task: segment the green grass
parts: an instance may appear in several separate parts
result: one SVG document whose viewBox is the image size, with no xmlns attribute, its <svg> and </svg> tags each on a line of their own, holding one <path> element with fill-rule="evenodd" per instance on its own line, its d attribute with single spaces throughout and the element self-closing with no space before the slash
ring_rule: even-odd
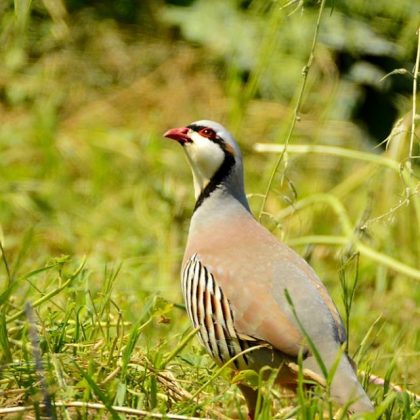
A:
<svg viewBox="0 0 420 420">
<path fill-rule="evenodd" d="M 410 392 L 419 394 L 420 340 L 419 330 L 420 192 L 416 162 L 410 167 L 405 163 L 419 134 L 408 114 L 402 115 L 385 153 L 365 142 L 364 134 L 348 120 L 332 121 L 327 111 L 335 108 L 341 81 L 322 77 L 323 64 L 315 59 L 303 85 L 296 85 L 294 98 L 302 98 L 305 108 L 299 112 L 300 100 L 278 103 L 255 98 L 256 87 L 264 69 L 273 40 L 273 27 L 267 27 L 259 64 L 242 92 L 235 69 L 228 69 L 223 80 L 217 60 L 209 52 L 164 38 L 134 37 L 109 21 L 96 22 L 92 16 L 82 15 L 53 23 L 67 26 L 73 38 L 56 38 L 42 30 L 36 35 L 46 49 L 35 59 L 29 55 L 27 41 L 13 38 L 1 52 L 6 64 L 0 70 L 3 100 L 0 104 L 0 372 L 0 409 L 22 407 L 9 417 L 93 418 L 173 415 L 215 418 L 246 418 L 245 404 L 235 384 L 241 379 L 259 387 L 259 418 L 319 418 L 337 413 L 322 387 L 306 390 L 301 376 L 297 396 L 286 395 L 270 385 L 274 376 L 245 372 L 237 376 L 227 368 L 219 369 L 201 348 L 190 327 L 180 296 L 179 269 L 194 201 L 190 174 L 181 150 L 161 137 L 165 130 L 203 117 L 219 120 L 234 128 L 244 153 L 247 189 L 254 214 L 261 213 L 261 222 L 308 259 L 327 286 L 349 328 L 349 353 L 355 356 L 362 379 L 377 409 L 372 418 L 397 419 L 419 419 L 419 406 Z M 289 143 L 282 159 L 260 147 L 256 143 Z M 385 379 L 384 385 L 367 384 L 369 372 Z M 25 31 L 27 17 L 23 8 L 19 16 L 19 31 Z M 271 25 L 278 25 L 283 16 L 272 16 Z M 411 98 L 406 98 L 407 114 L 413 107 Z M 403 392 L 397 392 L 391 384 L 398 384 Z"/>
</svg>

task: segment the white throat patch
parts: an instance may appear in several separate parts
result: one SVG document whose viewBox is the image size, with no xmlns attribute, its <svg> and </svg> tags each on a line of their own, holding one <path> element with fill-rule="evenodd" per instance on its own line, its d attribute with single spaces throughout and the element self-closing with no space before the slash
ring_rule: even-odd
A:
<svg viewBox="0 0 420 420">
<path fill-rule="evenodd" d="M 225 156 L 225 154 L 220 145 L 202 136 L 198 132 L 191 131 L 190 136 L 192 143 L 185 143 L 184 148 L 193 173 L 194 182 L 195 196 L 197 198 L 223 163 Z"/>
</svg>

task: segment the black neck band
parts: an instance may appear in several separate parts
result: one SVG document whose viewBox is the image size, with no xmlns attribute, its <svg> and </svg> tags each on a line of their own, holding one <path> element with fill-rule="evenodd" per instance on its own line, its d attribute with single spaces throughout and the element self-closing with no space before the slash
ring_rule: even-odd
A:
<svg viewBox="0 0 420 420">
<path fill-rule="evenodd" d="M 223 181 L 229 174 L 235 163 L 235 159 L 229 152 L 225 152 L 225 157 L 223 162 L 219 169 L 216 172 L 207 185 L 201 192 L 195 204 L 194 212 L 198 209 L 205 199 L 210 196 L 213 191 L 218 188 Z"/>
</svg>

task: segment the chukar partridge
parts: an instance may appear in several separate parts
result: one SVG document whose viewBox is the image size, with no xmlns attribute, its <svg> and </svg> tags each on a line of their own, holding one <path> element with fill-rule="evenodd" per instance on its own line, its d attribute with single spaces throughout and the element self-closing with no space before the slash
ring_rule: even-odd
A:
<svg viewBox="0 0 420 420">
<path fill-rule="evenodd" d="M 341 349 L 346 337 L 344 326 L 336 307 L 323 284 L 306 261 L 257 222 L 251 214 L 244 188 L 242 159 L 240 150 L 232 135 L 220 124 L 206 119 L 181 128 L 171 129 L 163 135 L 182 145 L 192 169 L 196 201 L 189 232 L 181 273 L 182 290 L 189 317 L 207 351 L 219 365 L 236 356 L 231 366 L 237 369 L 259 369 L 265 365 L 277 368 L 281 366 L 277 379 L 279 385 L 289 386 L 296 381 L 296 375 L 284 362 L 296 361 L 299 353 L 303 354 L 303 366 L 323 378 L 322 371 L 304 335 L 309 336 L 328 371 L 339 360 L 331 385 L 331 396 L 339 404 L 348 406 L 350 412 L 373 412 L 373 406 L 357 378 L 349 358 Z M 246 399 L 250 415 L 253 416 L 257 396 L 257 392 L 243 384 L 241 389 Z M 254 351 L 241 352 L 266 342 L 266 347 L 260 347 Z"/>
</svg>

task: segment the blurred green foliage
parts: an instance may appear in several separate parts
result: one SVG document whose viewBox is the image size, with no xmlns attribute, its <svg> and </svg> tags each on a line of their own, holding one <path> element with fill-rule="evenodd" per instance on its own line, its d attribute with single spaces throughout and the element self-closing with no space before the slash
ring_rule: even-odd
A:
<svg viewBox="0 0 420 420">
<path fill-rule="evenodd" d="M 328 49 L 331 59 L 335 64 L 343 83 L 343 97 L 336 100 L 340 104 L 332 118 L 355 117 L 378 142 L 385 139 L 398 115 L 406 109 L 404 104 L 398 104 L 398 97 L 411 91 L 411 79 L 405 75 L 398 75 L 382 80 L 389 73 L 397 68 L 412 69 L 414 62 L 416 39 L 413 35 L 418 25 L 418 7 L 414 2 L 407 0 L 399 2 L 389 0 L 378 2 L 352 1 L 332 1 L 330 15 L 324 18 L 320 31 L 320 42 Z M 270 100 L 284 100 L 292 97 L 311 44 L 314 29 L 311 23 L 317 13 L 316 1 L 290 2 L 279 10 L 276 2 L 252 1 L 245 8 L 233 1 L 216 1 L 196 0 L 191 7 L 169 7 L 163 13 L 164 20 L 180 27 L 183 36 L 187 39 L 204 45 L 220 56 L 225 63 L 240 73 L 245 80 L 257 69 L 264 58 L 263 69 L 255 93 L 258 97 Z M 262 47 L 267 36 L 272 37 L 269 41 L 269 56 Z M 277 20 L 277 30 L 272 34 L 268 34 L 273 19 Z"/>
</svg>

